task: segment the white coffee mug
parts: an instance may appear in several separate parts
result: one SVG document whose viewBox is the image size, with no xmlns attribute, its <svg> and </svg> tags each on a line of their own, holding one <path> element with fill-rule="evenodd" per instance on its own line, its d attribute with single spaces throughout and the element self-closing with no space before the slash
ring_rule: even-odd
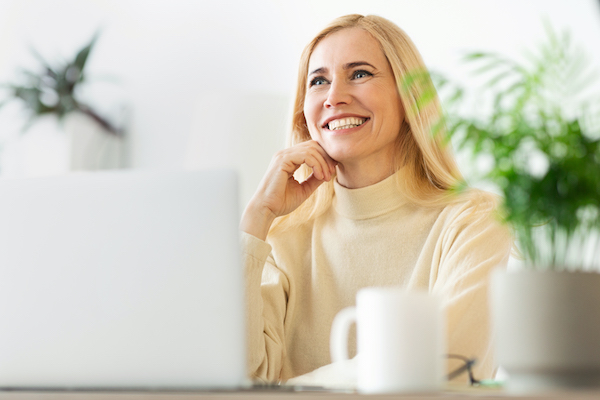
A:
<svg viewBox="0 0 600 400">
<path fill-rule="evenodd" d="M 362 393 L 383 393 L 429 391 L 434 391 L 442 389 L 444 382 L 445 331 L 440 299 L 423 291 L 408 291 L 397 288 L 378 288 L 373 287 L 361 289 L 357 294 L 356 307 L 349 307 L 339 312 L 333 322 L 331 333 L 331 354 L 333 362 L 348 360 L 348 332 L 351 324 L 357 323 L 357 388 Z"/>
</svg>

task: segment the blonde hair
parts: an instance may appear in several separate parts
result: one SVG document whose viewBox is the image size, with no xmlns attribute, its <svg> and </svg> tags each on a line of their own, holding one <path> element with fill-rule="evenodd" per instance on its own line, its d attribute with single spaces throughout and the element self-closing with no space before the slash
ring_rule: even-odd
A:
<svg viewBox="0 0 600 400">
<path fill-rule="evenodd" d="M 325 37 L 343 29 L 352 28 L 361 28 L 368 32 L 379 42 L 381 50 L 387 59 L 395 77 L 396 84 L 406 116 L 398 134 L 395 164 L 396 169 L 403 168 L 403 173 L 398 175 L 398 183 L 409 200 L 421 206 L 437 206 L 450 203 L 453 198 L 451 189 L 463 180 L 447 141 L 445 129 L 439 124 L 442 120 L 442 110 L 436 93 L 422 58 L 412 41 L 403 30 L 389 20 L 378 16 L 352 14 L 335 19 L 312 40 L 303 51 L 300 61 L 295 101 L 293 106 L 292 127 L 288 142 L 291 146 L 311 139 L 303 110 L 306 92 L 309 60 L 315 48 Z M 279 219 L 274 226 L 294 226 L 318 216 L 330 206 L 333 196 L 333 184 L 331 180 L 322 184 L 311 197 L 292 213 Z M 403 85 L 408 75 L 417 72 L 425 72 L 424 78 L 414 80 L 411 85 Z M 297 171 L 296 178 L 303 181 L 310 175 L 311 169 L 304 165 Z M 433 98 L 424 105 L 419 102 L 425 92 L 434 93 Z M 437 133 L 433 134 L 433 126 L 437 127 Z"/>
</svg>

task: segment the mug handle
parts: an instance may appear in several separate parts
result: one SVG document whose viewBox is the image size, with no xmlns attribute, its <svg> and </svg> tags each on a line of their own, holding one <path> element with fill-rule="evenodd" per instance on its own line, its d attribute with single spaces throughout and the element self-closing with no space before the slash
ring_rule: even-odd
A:
<svg viewBox="0 0 600 400">
<path fill-rule="evenodd" d="M 348 352 L 348 339 L 349 329 L 352 324 L 356 322 L 357 318 L 356 313 L 356 307 L 352 306 L 343 309 L 336 315 L 332 324 L 330 339 L 330 348 L 332 363 L 347 360 L 349 359 Z"/>
</svg>

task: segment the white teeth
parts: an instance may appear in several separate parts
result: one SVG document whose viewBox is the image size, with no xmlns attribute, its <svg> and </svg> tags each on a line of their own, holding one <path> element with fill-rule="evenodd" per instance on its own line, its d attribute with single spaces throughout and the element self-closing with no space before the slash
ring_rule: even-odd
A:
<svg viewBox="0 0 600 400">
<path fill-rule="evenodd" d="M 347 118 L 343 118 L 334 120 L 328 123 L 328 127 L 330 130 L 334 130 L 347 129 L 359 126 L 366 122 L 366 118 L 349 117 Z"/>
</svg>

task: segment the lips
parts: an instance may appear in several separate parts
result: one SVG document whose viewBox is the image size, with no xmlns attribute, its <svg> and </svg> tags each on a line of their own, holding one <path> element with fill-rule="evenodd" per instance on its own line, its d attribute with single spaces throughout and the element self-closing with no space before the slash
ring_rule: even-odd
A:
<svg viewBox="0 0 600 400">
<path fill-rule="evenodd" d="M 353 117 L 347 117 L 332 119 L 325 123 L 323 127 L 333 131 L 338 130 L 354 128 L 359 126 L 365 123 L 369 118 L 357 117 L 351 116 Z"/>
</svg>

